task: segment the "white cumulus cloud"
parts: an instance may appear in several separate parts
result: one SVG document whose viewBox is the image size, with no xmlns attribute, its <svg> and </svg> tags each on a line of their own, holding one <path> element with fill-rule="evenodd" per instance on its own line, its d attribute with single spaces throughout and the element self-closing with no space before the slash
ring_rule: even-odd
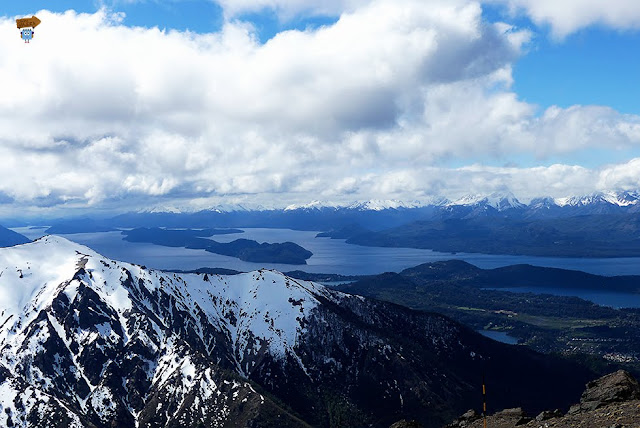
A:
<svg viewBox="0 0 640 428">
<path fill-rule="evenodd" d="M 594 25 L 598 25 L 621 30 L 635 30 L 640 29 L 640 2 L 633 0 L 561 0 L 480 0 L 478 4 L 501 4 L 506 5 L 512 14 L 524 13 L 532 19 L 537 25 L 549 25 L 555 37 L 562 38 L 581 29 Z M 367 5 L 374 4 L 377 0 L 329 0 L 318 2 L 299 0 L 215 0 L 221 5 L 227 16 L 232 17 L 243 13 L 270 10 L 276 13 L 285 20 L 302 15 L 315 15 L 338 16 L 345 12 L 350 12 Z M 437 7 L 441 0 L 422 0 L 424 8 Z M 461 4 L 460 0 L 449 0 L 450 4 L 456 3 Z"/>
<path fill-rule="evenodd" d="M 282 32 L 262 45 L 249 24 L 231 19 L 218 33 L 206 34 L 125 27 L 120 16 L 102 11 L 92 14 L 37 12 L 42 21 L 31 44 L 22 44 L 12 18 L 0 19 L 0 160 L 0 203 L 4 206 L 77 207 L 172 201 L 248 200 L 282 206 L 322 196 L 328 199 L 384 199 L 388 197 L 411 199 L 424 195 L 457 193 L 461 189 L 494 190 L 502 181 L 525 195 L 537 194 L 541 183 L 553 187 L 552 178 L 566 180 L 556 191 L 608 185 L 612 187 L 634 183 L 632 167 L 612 173 L 562 166 L 540 170 L 526 168 L 509 170 L 444 168 L 442 162 L 478 164 L 478 159 L 506 160 L 522 155 L 544 160 L 594 148 L 628 150 L 640 146 L 640 118 L 604 107 L 576 106 L 565 109 L 552 107 L 543 112 L 519 99 L 511 89 L 511 70 L 530 34 L 503 23 L 485 22 L 479 2 L 430 0 L 428 8 L 419 0 L 382 0 L 350 4 L 335 24 L 312 30 Z M 538 177 L 527 187 L 525 177 Z"/>
<path fill-rule="evenodd" d="M 542 25 L 546 24 L 550 26 L 554 35 L 560 38 L 564 37 L 580 29 L 594 25 L 599 25 L 621 30 L 635 30 L 640 29 L 640 2 L 633 0 L 560 0 L 488 0 L 489 3 L 503 3 L 508 5 L 513 12 L 524 12 L 535 22 Z"/>
</svg>

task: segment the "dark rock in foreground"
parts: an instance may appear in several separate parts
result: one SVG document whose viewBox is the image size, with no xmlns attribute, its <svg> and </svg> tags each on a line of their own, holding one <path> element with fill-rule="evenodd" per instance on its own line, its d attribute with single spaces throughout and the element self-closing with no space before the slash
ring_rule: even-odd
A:
<svg viewBox="0 0 640 428">
<path fill-rule="evenodd" d="M 587 388 L 581 397 L 580 404 L 571 408 L 570 413 L 593 410 L 603 407 L 611 403 L 616 403 L 640 399 L 640 386 L 635 378 L 625 371 L 619 369 L 619 371 L 603 377 L 587 384 Z"/>
<path fill-rule="evenodd" d="M 626 371 L 621 370 L 588 383 L 579 403 L 571 407 L 568 413 L 564 416 L 559 410 L 542 412 L 534 418 L 529 417 L 519 408 L 503 410 L 487 417 L 487 426 L 494 428 L 511 428 L 518 427 L 541 428 L 574 428 L 578 427 L 591 428 L 636 428 L 640 426 L 640 387 L 637 380 Z M 445 427 L 450 428 L 482 428 L 484 424 L 482 416 L 474 412 L 468 412 Z"/>
</svg>

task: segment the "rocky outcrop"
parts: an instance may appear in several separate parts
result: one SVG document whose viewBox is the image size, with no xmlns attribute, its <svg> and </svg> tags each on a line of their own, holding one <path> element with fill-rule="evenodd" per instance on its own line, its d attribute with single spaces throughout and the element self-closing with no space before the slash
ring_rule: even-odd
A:
<svg viewBox="0 0 640 428">
<path fill-rule="evenodd" d="M 553 411 L 543 411 L 540 413 L 535 417 L 535 421 L 540 422 L 555 418 L 559 418 L 563 416 L 563 412 L 561 410 L 557 409 Z"/>
<path fill-rule="evenodd" d="M 487 417 L 487 426 L 494 428 L 511 428 L 515 427 L 542 428 L 574 428 L 578 427 L 591 428 L 634 428 L 640 426 L 640 386 L 637 380 L 628 372 L 621 370 L 588 383 L 579 403 L 571 407 L 565 416 L 560 410 L 548 411 L 543 411 L 534 418 L 529 417 L 519 408 L 504 410 Z M 471 410 L 446 427 L 449 428 L 480 428 L 484 426 L 483 418 Z"/>
<path fill-rule="evenodd" d="M 587 388 L 581 397 L 580 404 L 570 407 L 569 414 L 574 413 L 593 410 L 603 407 L 611 403 L 618 403 L 627 401 L 640 399 L 640 386 L 635 378 L 625 371 L 621 370 L 603 377 L 587 384 Z"/>
<path fill-rule="evenodd" d="M 492 415 L 491 418 L 494 423 L 490 426 L 503 426 L 508 427 L 517 426 L 521 426 L 532 420 L 523 410 L 521 407 L 516 408 L 504 409 Z M 483 416 L 479 414 L 474 410 L 469 410 L 450 424 L 445 427 L 448 428 L 467 428 L 479 426 L 483 426 Z"/>
<path fill-rule="evenodd" d="M 475 409 L 470 409 L 462 415 L 449 425 L 446 427 L 456 428 L 460 427 L 461 428 L 467 427 L 473 422 L 483 417 L 474 410 Z"/>
</svg>

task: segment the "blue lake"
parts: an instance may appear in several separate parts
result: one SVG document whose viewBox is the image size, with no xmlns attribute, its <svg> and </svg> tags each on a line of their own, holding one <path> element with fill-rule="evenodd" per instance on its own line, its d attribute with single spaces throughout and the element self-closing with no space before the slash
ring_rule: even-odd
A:
<svg viewBox="0 0 640 428">
<path fill-rule="evenodd" d="M 490 289 L 520 293 L 546 294 L 558 296 L 575 296 L 592 302 L 602 306 L 607 306 L 615 308 L 635 308 L 640 307 L 640 294 L 636 294 L 620 292 L 600 291 L 580 289 L 561 289 L 553 287 L 515 287 L 511 288 L 492 288 Z"/>
<path fill-rule="evenodd" d="M 272 268 L 280 271 L 303 270 L 316 273 L 334 273 L 350 275 L 375 274 L 391 271 L 397 272 L 427 262 L 442 260 L 461 259 L 482 268 L 493 268 L 516 264 L 524 264 L 578 270 L 601 275 L 640 275 L 640 258 L 606 258 L 598 259 L 495 255 L 459 253 L 453 254 L 421 249 L 368 247 L 346 244 L 344 239 L 315 238 L 317 232 L 282 229 L 248 228 L 241 234 L 218 235 L 212 238 L 220 242 L 228 242 L 240 238 L 253 239 L 259 242 L 294 242 L 313 252 L 313 256 L 307 260 L 308 265 L 292 265 L 245 262 L 235 258 L 191 249 L 166 247 L 143 243 L 132 243 L 124 241 L 120 232 L 87 233 L 63 235 L 68 239 L 90 247 L 109 258 L 140 264 L 153 268 L 190 270 L 205 267 L 216 267 L 247 271 L 262 268 Z M 15 228 L 16 231 L 34 239 L 43 235 L 43 229 Z"/>
<path fill-rule="evenodd" d="M 516 345 L 518 342 L 518 338 L 511 336 L 506 332 L 491 330 L 476 330 L 484 336 L 500 342 L 512 345 Z"/>
<path fill-rule="evenodd" d="M 606 258 L 600 259 L 543 257 L 452 253 L 444 253 L 421 249 L 365 247 L 348 244 L 343 240 L 315 237 L 317 232 L 259 228 L 246 228 L 244 233 L 213 236 L 214 241 L 229 242 L 239 238 L 253 239 L 259 242 L 294 242 L 313 252 L 313 256 L 307 261 L 308 265 L 293 265 L 245 262 L 235 258 L 191 249 L 166 247 L 144 243 L 133 243 L 124 241 L 120 232 L 85 233 L 64 235 L 66 238 L 87 246 L 109 258 L 144 265 L 151 268 L 189 270 L 205 267 L 215 267 L 246 271 L 267 268 L 283 271 L 302 270 L 315 273 L 333 273 L 350 275 L 376 274 L 391 271 L 395 272 L 427 262 L 442 260 L 461 259 L 482 268 L 493 268 L 516 264 L 524 264 L 578 270 L 601 275 L 640 275 L 640 258 Z M 636 294 L 586 290 L 561 290 L 551 287 L 519 287 L 501 290 L 507 291 L 574 296 L 602 305 L 616 307 L 640 307 L 640 295 Z M 16 228 L 14 230 L 32 239 L 38 238 L 44 234 L 44 229 Z M 512 340 L 495 334 L 502 332 L 489 332 L 498 341 Z"/>
</svg>

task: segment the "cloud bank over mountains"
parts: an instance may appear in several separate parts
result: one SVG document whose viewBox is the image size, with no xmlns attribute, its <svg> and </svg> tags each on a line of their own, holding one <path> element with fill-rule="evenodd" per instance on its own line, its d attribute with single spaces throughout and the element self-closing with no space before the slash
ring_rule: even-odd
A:
<svg viewBox="0 0 640 428">
<path fill-rule="evenodd" d="M 0 136 L 0 215 L 20 207 L 112 207 L 177 200 L 218 201 L 248 201 L 281 206 L 321 198 L 335 201 L 361 199 L 414 199 L 437 194 L 451 197 L 510 189 L 522 200 L 541 195 L 562 196 L 606 189 L 640 188 L 640 158 L 614 165 L 580 166 L 570 161 L 554 164 L 549 159 L 567 159 L 596 150 L 631 152 L 640 148 L 640 116 L 622 114 L 605 106 L 550 107 L 544 111 L 520 99 L 512 89 L 512 70 L 532 36 L 531 30 L 515 28 L 506 23 L 485 21 L 480 3 L 456 0 L 402 0 L 339 0 L 323 2 L 323 9 L 311 9 L 299 0 L 264 0 L 257 2 L 223 0 L 227 21 L 219 33 L 203 34 L 124 26 L 120 15 L 102 11 L 92 14 L 38 12 L 42 22 L 33 43 L 25 50 L 11 17 L 0 19 Z M 547 23 L 561 36 L 590 23 L 603 23 L 618 28 L 634 28 L 639 21 L 632 5 L 626 14 L 616 12 L 625 3 L 612 1 L 607 12 L 587 4 L 583 18 L 566 21 L 558 2 L 503 1 L 516 13 L 529 13 L 536 22 Z M 283 16 L 342 13 L 336 23 L 315 29 L 283 31 L 265 43 L 259 41 L 251 24 L 234 17 L 270 7 Z M 515 166 L 528 159 L 529 165 Z"/>
</svg>

